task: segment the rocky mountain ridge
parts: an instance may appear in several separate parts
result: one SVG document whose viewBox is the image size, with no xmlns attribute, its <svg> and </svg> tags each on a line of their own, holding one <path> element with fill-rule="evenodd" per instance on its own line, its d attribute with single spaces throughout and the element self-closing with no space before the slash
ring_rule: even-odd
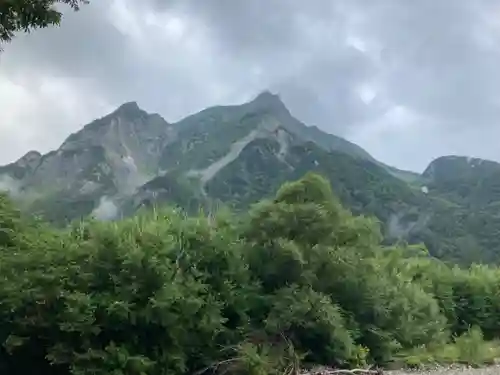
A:
<svg viewBox="0 0 500 375">
<path fill-rule="evenodd" d="M 91 214 L 101 219 L 110 219 L 132 214 L 141 206 L 166 203 L 179 205 L 191 211 L 220 204 L 230 205 L 235 211 L 271 195 L 284 182 L 297 179 L 309 171 L 316 171 L 328 177 L 336 194 L 354 213 L 375 215 L 381 222 L 387 240 L 423 241 L 435 255 L 456 260 L 494 261 L 500 251 L 500 240 L 493 250 L 483 248 L 492 245 L 490 232 L 484 237 L 484 227 L 476 233 L 471 232 L 485 220 L 496 223 L 495 210 L 489 207 L 500 201 L 500 186 L 495 177 L 500 175 L 500 163 L 457 157 L 444 157 L 433 161 L 422 175 L 396 169 L 377 161 L 367 152 L 353 143 L 304 124 L 294 118 L 278 96 L 264 91 L 250 102 L 240 105 L 211 107 L 171 125 L 159 115 L 146 113 L 134 102 L 126 103 L 110 114 L 94 121 L 68 137 L 58 149 L 43 155 L 33 150 L 14 163 L 0 167 L 0 189 L 8 190 L 24 209 L 43 215 L 49 220 L 61 224 Z"/>
</svg>

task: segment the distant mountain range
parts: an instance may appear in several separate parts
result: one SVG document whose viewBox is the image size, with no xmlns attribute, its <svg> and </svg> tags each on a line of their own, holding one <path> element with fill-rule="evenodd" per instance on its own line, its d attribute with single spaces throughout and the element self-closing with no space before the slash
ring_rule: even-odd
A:
<svg viewBox="0 0 500 375">
<path fill-rule="evenodd" d="M 139 207 L 166 203 L 178 205 L 189 211 L 221 204 L 240 210 L 263 198 L 272 196 L 281 183 L 302 177 L 307 171 L 316 171 L 327 177 L 340 200 L 355 213 L 375 216 L 380 220 L 387 241 L 405 240 L 411 243 L 424 242 L 433 255 L 456 262 L 499 262 L 500 256 L 500 181 L 500 163 L 458 156 L 446 156 L 434 160 L 422 175 L 397 169 L 379 162 L 362 148 L 344 139 L 307 126 L 292 116 L 278 96 L 265 91 L 250 102 L 241 105 L 211 107 L 173 124 L 168 123 L 160 115 L 146 113 L 133 102 L 124 104 L 110 114 L 87 125 L 77 133 L 71 134 L 59 148 L 44 155 L 33 150 L 14 163 L 0 167 L 0 189 L 7 190 L 23 209 L 36 213 L 57 224 L 63 224 L 83 216 L 93 215 L 100 219 L 112 219 L 133 214 Z"/>
</svg>

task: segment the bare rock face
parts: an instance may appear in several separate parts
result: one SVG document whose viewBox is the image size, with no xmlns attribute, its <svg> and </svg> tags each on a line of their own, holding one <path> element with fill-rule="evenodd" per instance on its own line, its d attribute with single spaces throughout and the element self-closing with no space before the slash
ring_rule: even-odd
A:
<svg viewBox="0 0 500 375">
<path fill-rule="evenodd" d="M 110 114 L 87 125 L 80 131 L 70 135 L 58 149 L 43 155 L 35 151 L 30 152 L 14 163 L 0 168 L 0 181 L 9 186 L 9 191 L 16 191 L 16 197 L 30 202 L 37 211 L 46 211 L 57 200 L 69 205 L 76 201 L 86 200 L 83 211 L 78 210 L 71 215 L 65 215 L 64 220 L 88 214 L 99 205 L 104 195 L 111 201 L 118 200 L 133 193 L 137 188 L 156 175 L 158 161 L 164 147 L 175 137 L 175 133 L 170 125 L 157 114 L 149 114 L 139 108 L 136 103 L 126 103 Z"/>
</svg>

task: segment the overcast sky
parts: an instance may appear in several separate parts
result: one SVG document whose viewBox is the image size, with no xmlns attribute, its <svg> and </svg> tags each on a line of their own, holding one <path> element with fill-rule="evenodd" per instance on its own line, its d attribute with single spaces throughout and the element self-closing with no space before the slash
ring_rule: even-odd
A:
<svg viewBox="0 0 500 375">
<path fill-rule="evenodd" d="M 0 53 L 0 164 L 12 161 L 33 148 L 45 152 L 59 146 L 65 137 L 96 117 L 101 117 L 126 101 L 134 100 L 147 111 L 160 113 L 170 122 L 211 105 L 243 102 L 265 89 L 278 93 L 294 115 L 304 122 L 356 142 L 381 161 L 403 168 L 421 171 L 433 158 L 448 154 L 460 154 L 500 160 L 500 2 L 496 0 L 127 0 L 92 0 L 79 13 L 67 13 L 60 28 L 37 30 L 30 34 L 20 34 Z"/>
</svg>

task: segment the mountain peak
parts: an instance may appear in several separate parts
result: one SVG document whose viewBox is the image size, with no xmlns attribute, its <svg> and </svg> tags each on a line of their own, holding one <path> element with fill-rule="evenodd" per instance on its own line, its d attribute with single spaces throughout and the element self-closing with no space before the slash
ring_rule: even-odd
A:
<svg viewBox="0 0 500 375">
<path fill-rule="evenodd" d="M 437 181 L 449 181 L 464 180 L 470 178 L 476 178 L 481 175 L 483 176 L 500 173 L 500 164 L 496 162 L 479 158 L 455 155 L 449 155 L 436 158 L 431 162 L 422 174 L 423 177 Z"/>
<path fill-rule="evenodd" d="M 24 155 L 15 162 L 15 164 L 22 167 L 31 166 L 38 163 L 42 156 L 43 155 L 39 152 L 34 150 L 31 150 Z"/>
<path fill-rule="evenodd" d="M 114 114 L 127 115 L 136 115 L 134 114 L 145 112 L 137 105 L 139 104 L 135 101 L 131 101 L 123 104 L 117 108 L 114 112 Z"/>
<path fill-rule="evenodd" d="M 30 150 L 17 161 L 27 160 L 26 159 L 40 158 L 43 155 L 38 151 L 34 150 Z"/>
<path fill-rule="evenodd" d="M 289 112 L 285 105 L 278 94 L 272 94 L 269 90 L 265 90 L 258 94 L 249 104 L 251 107 L 267 110 L 274 112 L 278 111 L 279 112 L 284 112 L 288 113 Z"/>
<path fill-rule="evenodd" d="M 268 90 L 264 90 L 257 95 L 254 100 L 266 101 L 279 100 L 280 100 L 279 96 L 278 94 L 274 94 L 270 91 Z"/>
<path fill-rule="evenodd" d="M 434 166 L 440 166 L 449 167 L 453 165 L 461 165 L 467 167 L 475 167 L 480 165 L 485 166 L 499 168 L 500 164 L 494 161 L 473 157 L 458 155 L 445 155 L 435 159 L 429 164 L 428 168 Z"/>
</svg>

